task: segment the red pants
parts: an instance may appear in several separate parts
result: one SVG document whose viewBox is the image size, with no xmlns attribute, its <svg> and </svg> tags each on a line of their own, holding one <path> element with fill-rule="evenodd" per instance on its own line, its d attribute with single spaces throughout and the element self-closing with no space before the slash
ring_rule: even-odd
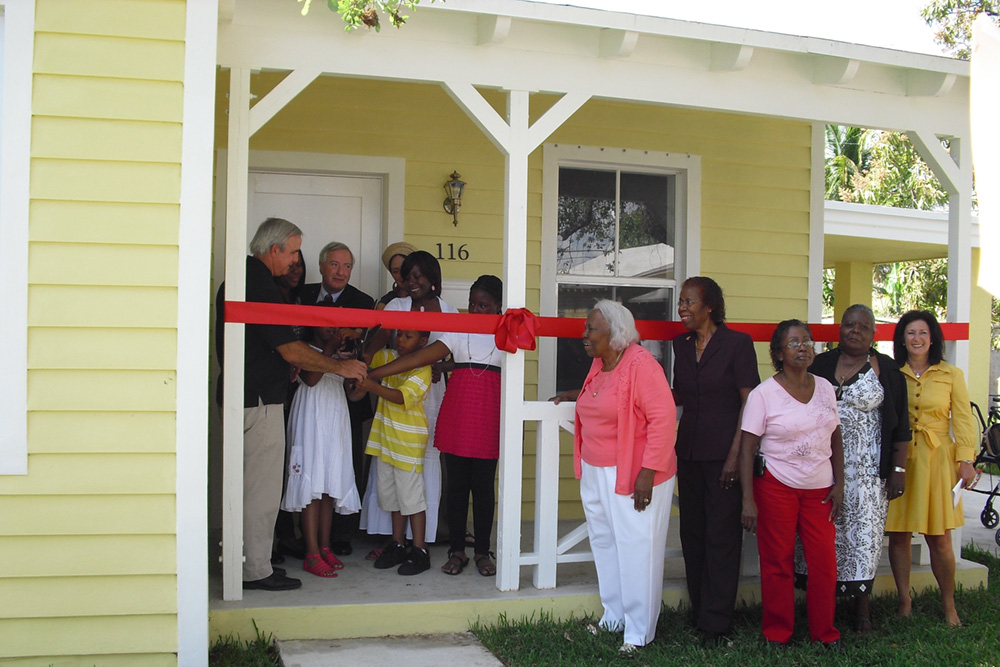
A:
<svg viewBox="0 0 1000 667">
<path fill-rule="evenodd" d="M 784 485 L 766 471 L 764 477 L 754 479 L 754 496 L 758 511 L 757 534 L 761 574 L 761 591 L 763 611 L 763 634 L 767 640 L 785 643 L 791 639 L 794 623 L 794 553 L 796 532 L 802 541 L 809 574 L 807 585 L 807 608 L 811 640 L 827 643 L 839 639 L 841 635 L 834 624 L 837 565 L 834 544 L 835 526 L 829 519 L 830 505 L 822 503 L 831 489 L 797 489 Z"/>
</svg>

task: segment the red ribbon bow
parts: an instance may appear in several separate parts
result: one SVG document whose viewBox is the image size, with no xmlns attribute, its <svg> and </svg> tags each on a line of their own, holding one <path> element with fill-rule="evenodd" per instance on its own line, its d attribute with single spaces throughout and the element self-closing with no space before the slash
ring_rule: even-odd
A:
<svg viewBox="0 0 1000 667">
<path fill-rule="evenodd" d="M 511 353 L 515 353 L 517 349 L 536 350 L 536 319 L 532 312 L 524 307 L 523 308 L 509 309 L 502 315 L 495 331 L 495 343 L 498 349 Z"/>
</svg>

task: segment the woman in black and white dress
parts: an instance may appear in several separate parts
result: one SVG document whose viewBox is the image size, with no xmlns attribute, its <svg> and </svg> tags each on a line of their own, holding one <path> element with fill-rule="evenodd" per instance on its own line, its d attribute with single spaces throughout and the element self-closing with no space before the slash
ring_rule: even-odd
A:
<svg viewBox="0 0 1000 667">
<path fill-rule="evenodd" d="M 840 513 L 835 522 L 835 546 L 838 570 L 837 595 L 855 597 L 855 631 L 866 635 L 872 628 L 868 600 L 880 559 L 889 501 L 902 496 L 905 480 L 905 468 L 910 434 L 905 381 L 895 360 L 872 349 L 875 327 L 874 315 L 866 305 L 854 304 L 845 311 L 840 328 L 838 349 L 817 356 L 810 368 L 810 372 L 831 382 L 836 390 L 838 412 L 841 420 L 844 454 L 844 492 Z M 796 577 L 798 585 L 804 589 L 806 570 L 801 544 L 796 548 Z"/>
</svg>

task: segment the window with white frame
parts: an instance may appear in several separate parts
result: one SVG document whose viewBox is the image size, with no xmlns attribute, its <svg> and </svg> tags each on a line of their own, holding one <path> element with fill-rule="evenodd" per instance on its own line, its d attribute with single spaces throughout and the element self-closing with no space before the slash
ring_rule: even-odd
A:
<svg viewBox="0 0 1000 667">
<path fill-rule="evenodd" d="M 27 474 L 27 290 L 28 216 L 30 141 L 31 79 L 34 19 L 34 0 L 0 0 L 0 221 L 0 306 L 4 314 L 0 319 L 0 345 L 6 352 L 0 356 L 0 377 L 4 378 L 0 394 L 0 474 Z"/>
<path fill-rule="evenodd" d="M 697 243 L 697 204 L 692 204 L 692 194 L 699 191 L 696 181 L 700 179 L 700 160 L 695 156 L 614 149 L 550 145 L 545 148 L 545 213 L 543 217 L 543 276 L 549 276 L 555 290 L 542 290 L 542 312 L 563 317 L 584 317 L 598 299 L 606 298 L 622 302 L 638 320 L 674 320 L 678 281 L 695 269 L 697 252 L 692 250 L 692 243 Z M 544 394 L 550 381 L 552 393 L 580 387 L 591 363 L 578 339 L 562 339 L 540 357 L 540 388 Z M 643 342 L 669 373 L 672 364 L 669 343 L 662 341 Z"/>
</svg>

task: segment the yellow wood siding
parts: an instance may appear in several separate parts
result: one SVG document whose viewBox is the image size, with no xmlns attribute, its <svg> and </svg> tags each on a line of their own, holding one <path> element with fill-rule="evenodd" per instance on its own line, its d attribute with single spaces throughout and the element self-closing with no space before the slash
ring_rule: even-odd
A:
<svg viewBox="0 0 1000 667">
<path fill-rule="evenodd" d="M 0 634 L 0 651 L 6 664 L 168 665 L 177 663 L 175 396 L 179 209 L 185 15 L 183 0 L 36 0 L 29 213 L 28 475 L 0 478 Z"/>
</svg>

